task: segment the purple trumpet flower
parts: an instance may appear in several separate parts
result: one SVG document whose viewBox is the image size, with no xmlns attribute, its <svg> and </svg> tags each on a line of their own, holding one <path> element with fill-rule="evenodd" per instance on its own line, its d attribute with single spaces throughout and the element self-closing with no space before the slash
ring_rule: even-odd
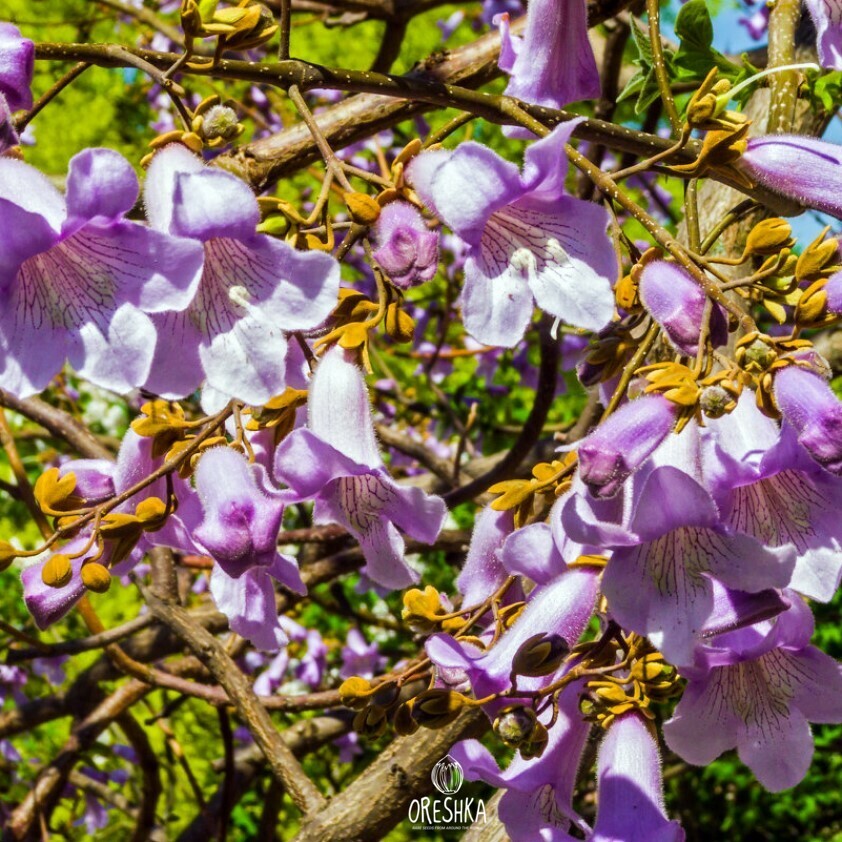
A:
<svg viewBox="0 0 842 842">
<path fill-rule="evenodd" d="M 842 405 L 826 381 L 819 375 L 801 366 L 789 365 L 776 372 L 774 382 L 774 394 L 777 405 L 786 421 L 795 429 L 799 442 L 816 462 L 831 473 L 842 475 Z"/>
<path fill-rule="evenodd" d="M 5 99 L 11 111 L 31 108 L 33 103 L 30 87 L 33 78 L 35 49 L 32 41 L 23 37 L 17 27 L 9 23 L 0 23 L 0 93 Z"/>
<path fill-rule="evenodd" d="M 817 34 L 817 45 L 819 61 L 823 67 L 842 70 L 842 7 L 834 0 L 805 0 L 805 4 L 813 20 Z"/>
<path fill-rule="evenodd" d="M 150 165 L 144 192 L 148 218 L 154 228 L 196 239 L 203 244 L 204 267 L 197 293 L 183 312 L 157 316 L 158 336 L 154 362 L 145 387 L 164 397 L 181 397 L 192 392 L 204 378 L 213 390 L 259 406 L 285 389 L 286 332 L 319 326 L 335 304 L 339 285 L 339 263 L 323 252 L 298 252 L 286 243 L 256 232 L 259 216 L 258 202 L 246 184 L 231 174 L 206 168 L 201 160 L 179 144 L 173 144 L 158 152 Z"/>
<path fill-rule="evenodd" d="M 379 647 L 377 643 L 368 643 L 360 630 L 356 627 L 349 629 L 346 638 L 346 642 L 341 651 L 342 663 L 339 674 L 341 678 L 348 678 L 354 676 L 369 678 L 373 677 L 386 663 L 386 658 L 379 654 Z"/>
<path fill-rule="evenodd" d="M 429 229 L 419 211 L 407 202 L 397 201 L 386 204 L 373 228 L 373 234 L 377 248 L 373 253 L 375 259 L 396 286 L 407 289 L 431 279 L 435 276 L 438 266 L 438 232 Z"/>
<path fill-rule="evenodd" d="M 699 285 L 685 270 L 673 263 L 661 259 L 647 263 L 642 272 L 639 287 L 641 301 L 652 316 L 661 326 L 673 346 L 682 354 L 693 356 L 697 355 L 707 297 Z M 715 347 L 727 342 L 727 322 L 724 312 L 718 304 L 714 304 L 710 316 L 710 339 Z"/>
<path fill-rule="evenodd" d="M 789 587 L 813 599 L 829 601 L 837 590 L 842 574 L 842 521 L 837 514 L 842 508 L 842 481 L 823 470 L 798 443 L 796 433 L 788 423 L 781 427 L 758 411 L 753 394 L 746 389 L 735 410 L 721 419 L 708 421 L 703 442 L 707 450 L 704 461 L 706 481 L 727 525 L 735 531 L 750 535 L 769 547 L 792 546 L 797 554 L 794 571 Z"/>
<path fill-rule="evenodd" d="M 511 511 L 498 512 L 488 507 L 481 510 L 475 521 L 470 544 L 462 570 L 457 580 L 457 588 L 463 596 L 463 605 L 475 605 L 490 597 L 504 582 L 509 574 L 501 560 L 501 550 L 504 542 L 513 529 L 513 516 Z"/>
<path fill-rule="evenodd" d="M 74 156 L 69 165 L 66 196 L 62 196 L 44 175 L 21 161 L 0 157 L 0 250 L 3 254 L 0 280 L 0 386 L 21 397 L 43 390 L 67 358 L 80 375 L 100 386 L 120 393 L 143 384 L 149 374 L 156 334 L 152 320 L 145 314 L 185 308 L 194 294 L 200 277 L 201 247 L 191 241 L 167 235 L 121 218 L 133 207 L 138 194 L 138 181 L 128 160 L 108 149 L 88 149 Z"/>
<path fill-rule="evenodd" d="M 374 433 L 368 394 L 362 371 L 348 358 L 348 352 L 335 345 L 322 358 L 313 377 L 308 404 L 308 429 L 296 429 L 280 444 L 275 457 L 275 475 L 288 485 L 298 500 L 315 498 L 315 521 L 321 523 L 339 523 L 359 541 L 366 559 L 363 571 L 371 580 L 385 588 L 398 589 L 418 581 L 418 576 L 404 560 L 404 542 L 396 526 L 421 542 L 432 543 L 437 537 L 446 513 L 444 501 L 417 488 L 400 486 L 388 475 L 379 453 Z"/>
<path fill-rule="evenodd" d="M 579 477 L 596 497 L 610 497 L 617 493 L 627 478 L 638 469 L 671 432 L 677 419 L 679 408 L 676 404 L 659 394 L 649 394 L 631 401 L 622 407 L 601 424 L 578 445 L 579 467 Z"/>
<path fill-rule="evenodd" d="M 582 753 L 591 725 L 582 719 L 578 706 L 583 687 L 580 681 L 565 688 L 558 698 L 558 719 L 549 730 L 547 747 L 539 758 L 524 759 L 519 753 L 503 771 L 491 754 L 479 741 L 472 739 L 457 743 L 450 751 L 451 757 L 461 765 L 467 780 L 480 780 L 506 791 L 499 803 L 498 814 L 512 842 L 572 842 L 573 837 L 568 834 L 572 824 L 588 829 L 572 808 L 572 797 Z"/>
<path fill-rule="evenodd" d="M 232 630 L 251 640 L 257 648 L 273 651 L 288 641 L 279 623 L 275 604 L 273 578 L 297 594 L 307 593 L 294 558 L 278 552 L 276 544 L 283 514 L 283 495 L 270 491 L 262 467 L 249 465 L 244 456 L 227 447 L 209 449 L 200 459 L 196 472 L 196 486 L 205 517 L 194 530 L 195 539 L 213 558 L 216 563 L 211 577 L 211 592 L 217 605 L 228 617 Z"/>
<path fill-rule="evenodd" d="M 838 663 L 809 643 L 813 630 L 813 614 L 803 601 L 794 594 L 789 610 L 770 621 L 716 637 L 699 652 L 695 668 L 683 671 L 689 682 L 671 720 L 663 728 L 667 745 L 689 763 L 706 766 L 727 749 L 736 747 L 741 760 L 749 766 L 763 786 L 774 793 L 796 785 L 807 772 L 814 749 L 809 723 L 842 723 L 842 672 Z"/>
<path fill-rule="evenodd" d="M 611 725 L 600 746 L 597 764 L 598 786 L 598 810 L 593 834 L 587 837 L 590 842 L 682 842 L 686 835 L 676 820 L 670 821 L 665 813 L 660 755 L 652 727 L 639 713 L 631 711 L 618 717 Z"/>
<path fill-rule="evenodd" d="M 517 345 L 532 318 L 533 301 L 542 309 L 569 324 L 591 330 L 603 328 L 615 311 L 611 286 L 618 276 L 615 253 L 606 232 L 608 220 L 606 211 L 598 205 L 565 195 L 564 186 L 566 163 L 564 148 L 578 120 L 565 122 L 527 149 L 523 172 L 482 145 L 468 141 L 454 150 L 429 151 L 414 159 L 407 170 L 409 179 L 422 200 L 469 246 L 461 304 L 466 330 L 480 342 L 507 347 Z"/>
<path fill-rule="evenodd" d="M 842 147 L 813 138 L 795 135 L 769 135 L 750 139 L 746 151 L 740 159 L 742 169 L 758 182 L 771 190 L 805 205 L 830 214 L 838 218 L 842 217 Z"/>
<path fill-rule="evenodd" d="M 588 36 L 587 7 L 584 0 L 532 0 L 528 7 L 526 29 L 523 39 L 509 37 L 508 14 L 501 17 L 500 26 L 502 42 L 499 67 L 511 76 L 505 93 L 528 102 L 553 108 L 563 108 L 570 103 L 599 97 L 601 93 L 599 74 Z"/>
<path fill-rule="evenodd" d="M 794 564 L 794 550 L 790 546 L 771 550 L 750 536 L 731 533 L 720 520 L 720 515 L 709 493 L 686 472 L 669 464 L 654 468 L 635 488 L 625 507 L 631 512 L 627 528 L 610 523 L 587 523 L 572 497 L 561 516 L 565 527 L 574 539 L 582 538 L 614 549 L 602 579 L 602 589 L 614 618 L 624 627 L 646 636 L 675 665 L 692 664 L 694 648 L 714 618 L 716 606 L 714 579 L 728 588 L 753 594 L 771 588 L 781 588 L 789 584 Z"/>
</svg>

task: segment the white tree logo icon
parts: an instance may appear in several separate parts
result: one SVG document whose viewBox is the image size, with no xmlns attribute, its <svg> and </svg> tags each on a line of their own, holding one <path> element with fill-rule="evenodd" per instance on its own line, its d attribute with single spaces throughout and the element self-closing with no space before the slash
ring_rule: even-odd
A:
<svg viewBox="0 0 842 842">
<path fill-rule="evenodd" d="M 463 771 L 461 765 L 449 755 L 447 755 L 436 763 L 431 772 L 431 777 L 434 787 L 441 793 L 451 795 L 457 793 L 461 787 L 464 779 Z"/>
</svg>

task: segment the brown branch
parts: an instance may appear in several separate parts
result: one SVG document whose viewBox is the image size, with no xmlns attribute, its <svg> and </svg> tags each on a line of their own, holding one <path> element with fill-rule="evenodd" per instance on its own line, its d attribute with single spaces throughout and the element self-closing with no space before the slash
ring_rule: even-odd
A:
<svg viewBox="0 0 842 842">
<path fill-rule="evenodd" d="M 324 798 L 303 771 L 297 761 L 276 730 L 267 712 L 255 695 L 248 681 L 217 639 L 200 625 L 184 608 L 163 601 L 150 590 L 145 593 L 150 610 L 179 636 L 206 666 L 225 691 L 255 740 L 265 754 L 272 773 L 286 788 L 295 804 L 307 815 L 324 807 Z"/>
</svg>

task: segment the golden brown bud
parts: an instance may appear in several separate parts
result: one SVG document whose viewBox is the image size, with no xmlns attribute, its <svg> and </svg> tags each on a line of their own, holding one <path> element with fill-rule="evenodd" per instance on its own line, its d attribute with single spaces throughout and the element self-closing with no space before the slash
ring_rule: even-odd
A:
<svg viewBox="0 0 842 842">
<path fill-rule="evenodd" d="M 455 719 L 459 713 L 471 700 L 467 697 L 455 691 L 441 688 L 433 688 L 422 693 L 408 703 L 411 707 L 412 717 L 419 725 L 429 728 L 436 729 L 444 727 Z"/>
<path fill-rule="evenodd" d="M 360 225 L 364 225 L 368 226 L 374 224 L 379 217 L 381 210 L 380 204 L 372 197 L 367 194 L 358 192 L 349 192 L 344 194 L 344 199 L 349 211 L 352 221 Z"/>
<path fill-rule="evenodd" d="M 68 584 L 72 576 L 72 570 L 70 558 L 66 554 L 58 553 L 50 557 L 44 564 L 42 570 L 42 581 L 50 587 L 59 588 L 63 587 Z"/>
<path fill-rule="evenodd" d="M 790 247 L 794 242 L 791 237 L 792 229 L 790 224 L 782 218 L 771 218 L 762 220 L 749 232 L 746 242 L 745 253 L 766 256 L 777 254 L 781 249 Z"/>
<path fill-rule="evenodd" d="M 800 325 L 809 325 L 822 322 L 827 316 L 827 294 L 825 288 L 828 280 L 822 278 L 810 285 L 802 294 L 795 308 L 795 321 Z"/>
<path fill-rule="evenodd" d="M 158 530 L 163 526 L 166 520 L 167 510 L 166 502 L 157 497 L 153 496 L 143 500 L 137 504 L 135 511 L 135 515 L 143 526 L 144 531 L 151 532 Z"/>
<path fill-rule="evenodd" d="M 397 342 L 402 343 L 406 343 L 412 341 L 414 334 L 415 324 L 413 319 L 395 303 L 391 303 L 387 309 L 385 321 L 385 328 L 388 335 Z"/>
<path fill-rule="evenodd" d="M 512 672 L 519 675 L 536 677 L 547 675 L 555 671 L 569 653 L 570 648 L 566 640 L 559 635 L 539 633 L 529 638 L 523 643 L 515 654 L 512 661 Z"/>
<path fill-rule="evenodd" d="M 359 676 L 354 676 L 347 679 L 340 685 L 339 690 L 340 699 L 341 703 L 347 707 L 354 709 L 360 709 L 367 706 L 369 697 L 372 695 L 373 689 L 369 681 Z"/>
<path fill-rule="evenodd" d="M 77 509 L 85 502 L 81 498 L 73 494 L 76 486 L 76 475 L 70 471 L 62 477 L 58 468 L 53 467 L 43 473 L 36 482 L 33 491 L 39 506 L 45 514 L 57 515 Z"/>
<path fill-rule="evenodd" d="M 548 730 L 542 723 L 536 721 L 534 728 L 528 738 L 520 747 L 520 754 L 525 759 L 538 758 L 543 754 L 548 744 Z"/>
<path fill-rule="evenodd" d="M 96 562 L 88 562 L 81 567 L 80 575 L 83 583 L 86 588 L 96 593 L 104 593 L 110 588 L 111 582 L 111 575 L 105 566 Z"/>
<path fill-rule="evenodd" d="M 0 540 L 0 572 L 2 572 L 9 567 L 18 555 L 20 551 L 10 543 L 6 541 Z"/>
<path fill-rule="evenodd" d="M 371 738 L 381 735 L 385 730 L 387 724 L 386 715 L 383 709 L 375 707 L 367 707 L 358 712 L 354 718 L 353 723 L 354 730 L 361 734 Z"/>
<path fill-rule="evenodd" d="M 529 739 L 537 722 L 537 717 L 534 709 L 519 705 L 513 705 L 502 709 L 494 721 L 493 730 L 501 741 L 506 745 L 512 748 L 516 748 Z"/>
</svg>

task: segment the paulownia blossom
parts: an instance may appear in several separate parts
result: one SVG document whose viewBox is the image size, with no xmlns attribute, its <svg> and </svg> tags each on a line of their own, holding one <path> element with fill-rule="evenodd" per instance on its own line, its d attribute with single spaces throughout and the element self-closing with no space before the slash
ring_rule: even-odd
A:
<svg viewBox="0 0 842 842">
<path fill-rule="evenodd" d="M 608 217 L 604 207 L 565 195 L 564 181 L 567 168 L 564 148 L 578 120 L 565 122 L 527 149 L 523 173 L 488 148 L 473 142 L 463 143 L 455 151 L 439 150 L 424 153 L 411 162 L 407 175 L 422 200 L 468 245 L 464 287 L 461 301 L 465 328 L 480 342 L 512 348 L 522 337 L 530 321 L 534 301 L 542 310 L 576 327 L 597 330 L 605 326 L 615 311 L 611 286 L 617 277 L 617 260 L 607 232 Z"/>
<path fill-rule="evenodd" d="M 597 793 L 597 816 L 592 835 L 587 836 L 588 842 L 683 842 L 685 834 L 678 822 L 669 820 L 665 812 L 660 754 L 652 726 L 639 713 L 632 711 L 615 718 L 600 745 L 597 763 L 598 788 Z"/>
<path fill-rule="evenodd" d="M 687 761 L 697 765 L 707 765 L 723 752 L 734 747 L 765 788 L 776 792 L 796 785 L 808 771 L 814 747 L 808 722 L 835 723 L 842 721 L 842 674 L 838 663 L 809 643 L 813 630 L 813 618 L 809 607 L 793 593 L 791 608 L 773 620 L 716 637 L 699 652 L 695 668 L 683 671 L 689 682 L 671 720 L 664 724 L 664 736 L 669 747 Z"/>
<path fill-rule="evenodd" d="M 774 383 L 774 394 L 777 405 L 785 419 L 796 431 L 798 440 L 812 458 L 828 471 L 842 475 L 842 405 L 826 381 L 820 375 L 798 365 L 789 365 L 776 372 Z"/>
<path fill-rule="evenodd" d="M 568 502 L 562 515 L 564 526 L 574 539 L 589 540 L 615 549 L 603 575 L 602 586 L 612 615 L 623 627 L 645 635 L 673 664 L 682 665 L 693 662 L 693 650 L 715 610 L 713 578 L 728 588 L 753 593 L 789 584 L 795 558 L 791 547 L 769 550 L 752 537 L 727 530 L 711 496 L 693 477 L 673 465 L 654 467 L 637 485 L 626 504 L 631 513 L 626 536 L 614 524 L 584 523 L 576 504 L 579 495 Z"/>
<path fill-rule="evenodd" d="M 277 540 L 283 516 L 283 495 L 269 488 L 263 467 L 249 464 L 244 456 L 229 448 L 222 447 L 209 449 L 200 459 L 195 473 L 196 487 L 205 516 L 194 530 L 195 540 L 214 558 L 215 564 L 211 579 L 211 592 L 219 609 L 228 616 L 231 629 L 249 640 L 258 648 L 271 651 L 287 643 L 287 637 L 278 621 L 273 578 L 297 594 L 307 593 L 295 559 L 277 552 Z"/>
<path fill-rule="evenodd" d="M 707 299 L 705 292 L 687 271 L 673 263 L 662 260 L 655 260 L 646 264 L 642 270 L 639 287 L 641 301 L 652 316 L 661 326 L 672 345 L 682 354 L 693 356 L 697 354 Z M 727 340 L 727 318 L 718 303 L 711 308 L 709 338 L 714 346 L 724 345 Z"/>
<path fill-rule="evenodd" d="M 741 168 L 762 185 L 784 196 L 842 219 L 842 147 L 815 138 L 793 135 L 769 135 L 750 139 L 746 151 L 740 159 Z"/>
<path fill-rule="evenodd" d="M 203 378 L 215 391 L 254 404 L 262 404 L 285 389 L 286 331 L 311 329 L 323 321 L 337 301 L 340 268 L 334 258 L 322 252 L 298 252 L 286 243 L 256 232 L 259 216 L 258 202 L 246 184 L 231 174 L 206 168 L 202 161 L 181 144 L 172 144 L 156 154 L 148 170 L 144 193 L 149 221 L 155 228 L 198 240 L 204 245 L 204 268 L 196 295 L 184 311 L 157 317 L 158 339 L 147 388 L 164 397 L 181 397 L 194 391 Z"/>
<path fill-rule="evenodd" d="M 813 20 L 817 34 L 817 45 L 820 64 L 824 67 L 842 70 L 842 2 L 838 0 L 805 0 L 805 4 Z"/>
<path fill-rule="evenodd" d="M 736 531 L 750 535 L 769 547 L 793 546 L 797 555 L 790 588 L 813 599 L 828 601 L 833 597 L 842 575 L 842 481 L 820 468 L 798 443 L 796 433 L 790 424 L 779 425 L 759 412 L 752 393 L 745 390 L 734 411 L 720 419 L 708 421 L 703 441 L 706 451 L 703 463 L 706 483 L 711 489 L 726 524 Z"/>
<path fill-rule="evenodd" d="M 18 29 L 10 23 L 0 23 L 0 93 L 5 99 L 11 111 L 31 108 L 33 102 L 30 89 L 34 68 L 35 47 L 32 41 L 23 37 Z"/>
<path fill-rule="evenodd" d="M 526 30 L 523 39 L 509 37 L 508 15 L 501 16 L 500 26 L 502 42 L 499 64 L 500 69 L 510 74 L 510 80 L 505 93 L 528 102 L 553 108 L 563 108 L 570 103 L 599 97 L 601 93 L 599 74 L 588 36 L 587 7 L 584 0 L 533 0 L 528 6 Z"/>
<path fill-rule="evenodd" d="M 362 371 L 348 357 L 348 352 L 335 345 L 323 357 L 316 369 L 310 389 L 308 408 L 308 429 L 296 429 L 282 442 L 276 453 L 274 474 L 290 486 L 298 500 L 315 498 L 315 520 L 319 523 L 339 523 L 359 541 L 366 560 L 364 572 L 375 583 L 389 589 L 403 588 L 417 581 L 419 576 L 404 560 L 404 542 L 396 526 L 421 542 L 432 543 L 437 537 L 446 513 L 444 501 L 417 488 L 400 486 L 390 477 L 383 464 L 375 438 L 368 395 Z"/>
<path fill-rule="evenodd" d="M 503 771 L 489 751 L 479 741 L 472 739 L 457 743 L 449 753 L 462 766 L 466 780 L 480 780 L 506 791 L 499 802 L 498 813 L 512 842 L 573 842 L 574 837 L 569 834 L 572 823 L 587 831 L 587 825 L 573 811 L 572 797 L 582 753 L 590 728 L 579 712 L 579 697 L 583 689 L 582 682 L 574 682 L 561 693 L 558 700 L 558 718 L 549 730 L 547 747 L 539 758 L 524 759 L 519 753 Z"/>
<path fill-rule="evenodd" d="M 122 393 L 143 384 L 149 374 L 155 342 L 155 327 L 147 313 L 184 309 L 194 295 L 200 276 L 201 248 L 194 242 L 155 231 L 122 218 L 134 205 L 140 188 L 130 163 L 115 151 L 90 148 L 71 158 L 64 197 L 44 175 L 21 161 L 0 157 L 0 355 L 0 387 L 22 397 L 41 391 L 67 360 L 82 377 L 105 388 Z"/>
<path fill-rule="evenodd" d="M 435 276 L 438 265 L 438 232 L 429 229 L 417 208 L 407 202 L 396 201 L 388 204 L 383 208 L 372 230 L 376 248 L 373 254 L 375 259 L 396 286 L 406 289 L 429 280 Z"/>
</svg>

